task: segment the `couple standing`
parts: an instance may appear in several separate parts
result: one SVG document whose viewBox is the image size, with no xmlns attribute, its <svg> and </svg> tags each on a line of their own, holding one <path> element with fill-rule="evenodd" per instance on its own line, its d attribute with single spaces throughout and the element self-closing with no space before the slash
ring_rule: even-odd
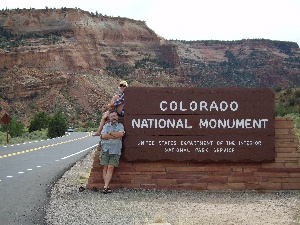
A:
<svg viewBox="0 0 300 225">
<path fill-rule="evenodd" d="M 109 111 L 105 112 L 102 117 L 99 127 L 97 131 L 93 136 L 100 136 L 100 141 L 102 147 L 100 157 L 100 164 L 103 165 L 103 173 L 104 187 L 102 191 L 105 194 L 113 192 L 109 187 L 109 186 L 113 173 L 115 167 L 118 167 L 122 146 L 122 138 L 125 134 L 124 125 L 118 122 L 118 116 L 124 117 L 124 91 L 128 85 L 126 81 L 121 81 L 119 85 L 119 95 L 113 97 L 109 105 Z"/>
</svg>

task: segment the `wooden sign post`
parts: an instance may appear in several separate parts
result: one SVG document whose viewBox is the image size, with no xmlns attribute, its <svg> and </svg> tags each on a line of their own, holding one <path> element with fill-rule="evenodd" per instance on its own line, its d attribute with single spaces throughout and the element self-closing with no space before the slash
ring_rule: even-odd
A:
<svg viewBox="0 0 300 225">
<path fill-rule="evenodd" d="M 8 133 L 8 124 L 10 123 L 11 119 L 11 117 L 5 113 L 2 117 L 1 119 L 1 123 L 4 124 L 6 124 L 6 130 L 7 142 L 7 146 L 9 144 Z"/>
<path fill-rule="evenodd" d="M 124 122 L 126 133 L 124 140 L 124 158 L 129 161 L 157 161 L 161 160 L 184 161 L 213 162 L 267 162 L 275 160 L 275 135 L 274 92 L 270 89 L 264 88 L 168 88 L 129 87 L 125 92 L 126 100 Z"/>
</svg>

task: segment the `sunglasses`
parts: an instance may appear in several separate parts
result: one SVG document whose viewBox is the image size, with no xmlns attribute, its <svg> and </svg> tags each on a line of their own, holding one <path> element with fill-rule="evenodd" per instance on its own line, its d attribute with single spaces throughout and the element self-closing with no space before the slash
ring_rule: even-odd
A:
<svg viewBox="0 0 300 225">
<path fill-rule="evenodd" d="M 120 84 L 120 87 L 128 87 L 126 85 Z"/>
</svg>

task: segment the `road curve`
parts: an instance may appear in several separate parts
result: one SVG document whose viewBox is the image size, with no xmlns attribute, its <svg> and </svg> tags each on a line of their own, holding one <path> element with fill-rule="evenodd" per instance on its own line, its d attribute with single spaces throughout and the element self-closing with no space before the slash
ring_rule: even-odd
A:
<svg viewBox="0 0 300 225">
<path fill-rule="evenodd" d="M 91 150 L 97 146 L 99 139 L 91 136 L 91 133 L 79 132 L 74 132 L 59 138 L 23 144 L 0 147 L 0 185 L 1 189 L 0 200 L 0 224 L 20 224 L 25 225 L 40 224 L 44 224 L 45 208 L 49 201 L 51 188 L 56 181 L 76 162 L 87 154 Z"/>
</svg>

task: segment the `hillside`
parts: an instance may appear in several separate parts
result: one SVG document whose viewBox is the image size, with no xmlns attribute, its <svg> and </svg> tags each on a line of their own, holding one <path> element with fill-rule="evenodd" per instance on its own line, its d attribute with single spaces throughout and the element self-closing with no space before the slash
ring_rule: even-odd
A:
<svg viewBox="0 0 300 225">
<path fill-rule="evenodd" d="M 63 112 L 71 125 L 80 126 L 96 121 L 98 115 L 104 110 L 109 99 L 118 91 L 117 86 L 120 79 L 125 79 L 133 86 L 232 87 L 279 87 L 284 88 L 300 86 L 300 50 L 298 44 L 291 42 L 264 40 L 216 41 L 190 41 L 166 40 L 158 35 L 143 22 L 126 18 L 97 15 L 78 9 L 26 9 L 4 10 L 0 11 L 0 104 L 1 116 L 5 112 L 28 125 L 32 115 L 40 111 L 45 111 L 51 115 L 59 110 Z"/>
</svg>

